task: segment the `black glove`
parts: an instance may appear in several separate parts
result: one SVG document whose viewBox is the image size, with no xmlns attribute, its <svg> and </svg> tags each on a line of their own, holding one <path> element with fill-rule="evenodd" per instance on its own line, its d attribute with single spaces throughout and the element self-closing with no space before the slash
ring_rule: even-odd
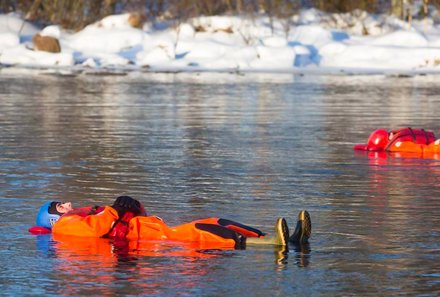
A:
<svg viewBox="0 0 440 297">
<path fill-rule="evenodd" d="M 119 196 L 115 201 L 113 205 L 112 206 L 118 213 L 119 217 L 122 218 L 125 213 L 125 212 L 129 211 L 133 213 L 136 217 L 142 213 L 141 206 L 140 202 L 136 200 L 129 196 Z"/>
</svg>

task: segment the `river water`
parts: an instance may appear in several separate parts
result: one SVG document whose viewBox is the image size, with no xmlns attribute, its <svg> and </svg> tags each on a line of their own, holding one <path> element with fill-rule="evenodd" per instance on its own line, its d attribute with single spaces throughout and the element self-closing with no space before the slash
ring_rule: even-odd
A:
<svg viewBox="0 0 440 297">
<path fill-rule="evenodd" d="M 440 161 L 434 157 L 373 155 L 353 152 L 352 145 L 367 141 L 369 133 L 379 127 L 390 129 L 407 126 L 430 129 L 440 133 L 440 87 L 438 77 L 330 76 L 279 74 L 232 74 L 188 73 L 170 74 L 130 73 L 126 75 L 57 75 L 41 72 L 4 71 L 0 72 L 0 291 L 2 296 L 127 296 L 131 295 L 170 296 L 357 296 L 409 295 L 438 296 L 440 288 Z M 284 216 L 293 231 L 298 210 L 309 210 L 314 230 L 309 245 L 291 246 L 286 250 L 270 246 L 248 247 L 244 250 L 208 250 L 166 242 L 141 242 L 119 247 L 104 239 L 85 239 L 60 240 L 49 235 L 33 236 L 26 230 L 33 225 L 38 207 L 47 200 L 71 201 L 77 206 L 110 204 L 118 195 L 130 195 L 142 201 L 150 214 L 160 216 L 170 225 L 177 225 L 195 219 L 214 216 L 232 219 L 271 232 L 277 217 Z"/>
</svg>

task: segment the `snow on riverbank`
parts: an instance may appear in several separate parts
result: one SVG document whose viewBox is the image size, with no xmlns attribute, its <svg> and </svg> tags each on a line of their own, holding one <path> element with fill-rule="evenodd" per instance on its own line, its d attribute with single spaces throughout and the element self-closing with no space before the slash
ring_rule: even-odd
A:
<svg viewBox="0 0 440 297">
<path fill-rule="evenodd" d="M 391 16 L 369 14 L 357 11 L 350 14 L 326 14 L 310 8 L 291 18 L 291 25 L 287 26 L 285 20 L 272 21 L 266 17 L 253 19 L 221 16 L 196 18 L 176 26 L 163 25 L 160 30 L 146 23 L 141 30 L 129 25 L 128 14 L 110 16 L 77 32 L 68 32 L 57 26 L 37 28 L 23 21 L 15 14 L 0 15 L 0 65 L 4 67 L 49 68 L 79 70 L 84 69 L 129 71 L 133 70 L 156 71 L 218 71 L 318 73 L 401 73 L 410 75 L 420 73 L 440 73 L 440 27 L 430 18 L 409 24 Z M 32 38 L 36 33 L 57 38 L 61 46 L 61 53 L 51 53 L 33 50 Z"/>
</svg>

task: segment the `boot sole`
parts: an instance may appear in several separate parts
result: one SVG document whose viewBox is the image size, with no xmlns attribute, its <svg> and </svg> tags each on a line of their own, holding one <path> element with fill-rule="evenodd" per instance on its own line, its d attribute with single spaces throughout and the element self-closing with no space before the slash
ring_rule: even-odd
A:
<svg viewBox="0 0 440 297">
<path fill-rule="evenodd" d="M 301 211 L 298 215 L 298 219 L 294 234 L 289 238 L 289 241 L 293 243 L 305 243 L 307 242 L 311 235 L 311 228 L 312 228 L 310 216 L 308 212 L 306 211 Z"/>
<path fill-rule="evenodd" d="M 285 219 L 283 218 L 279 218 L 277 221 L 277 232 L 280 236 L 280 245 L 285 246 L 288 244 L 289 235 L 289 231 L 287 223 Z"/>
</svg>

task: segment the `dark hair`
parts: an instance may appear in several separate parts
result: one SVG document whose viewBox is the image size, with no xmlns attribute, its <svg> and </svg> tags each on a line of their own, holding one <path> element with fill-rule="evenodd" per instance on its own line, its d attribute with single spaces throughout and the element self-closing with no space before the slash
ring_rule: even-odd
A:
<svg viewBox="0 0 440 297">
<path fill-rule="evenodd" d="M 62 215 L 64 213 L 61 213 L 58 211 L 56 206 L 59 204 L 61 204 L 61 202 L 55 201 L 51 202 L 51 203 L 49 207 L 48 212 L 50 214 Z"/>
</svg>

